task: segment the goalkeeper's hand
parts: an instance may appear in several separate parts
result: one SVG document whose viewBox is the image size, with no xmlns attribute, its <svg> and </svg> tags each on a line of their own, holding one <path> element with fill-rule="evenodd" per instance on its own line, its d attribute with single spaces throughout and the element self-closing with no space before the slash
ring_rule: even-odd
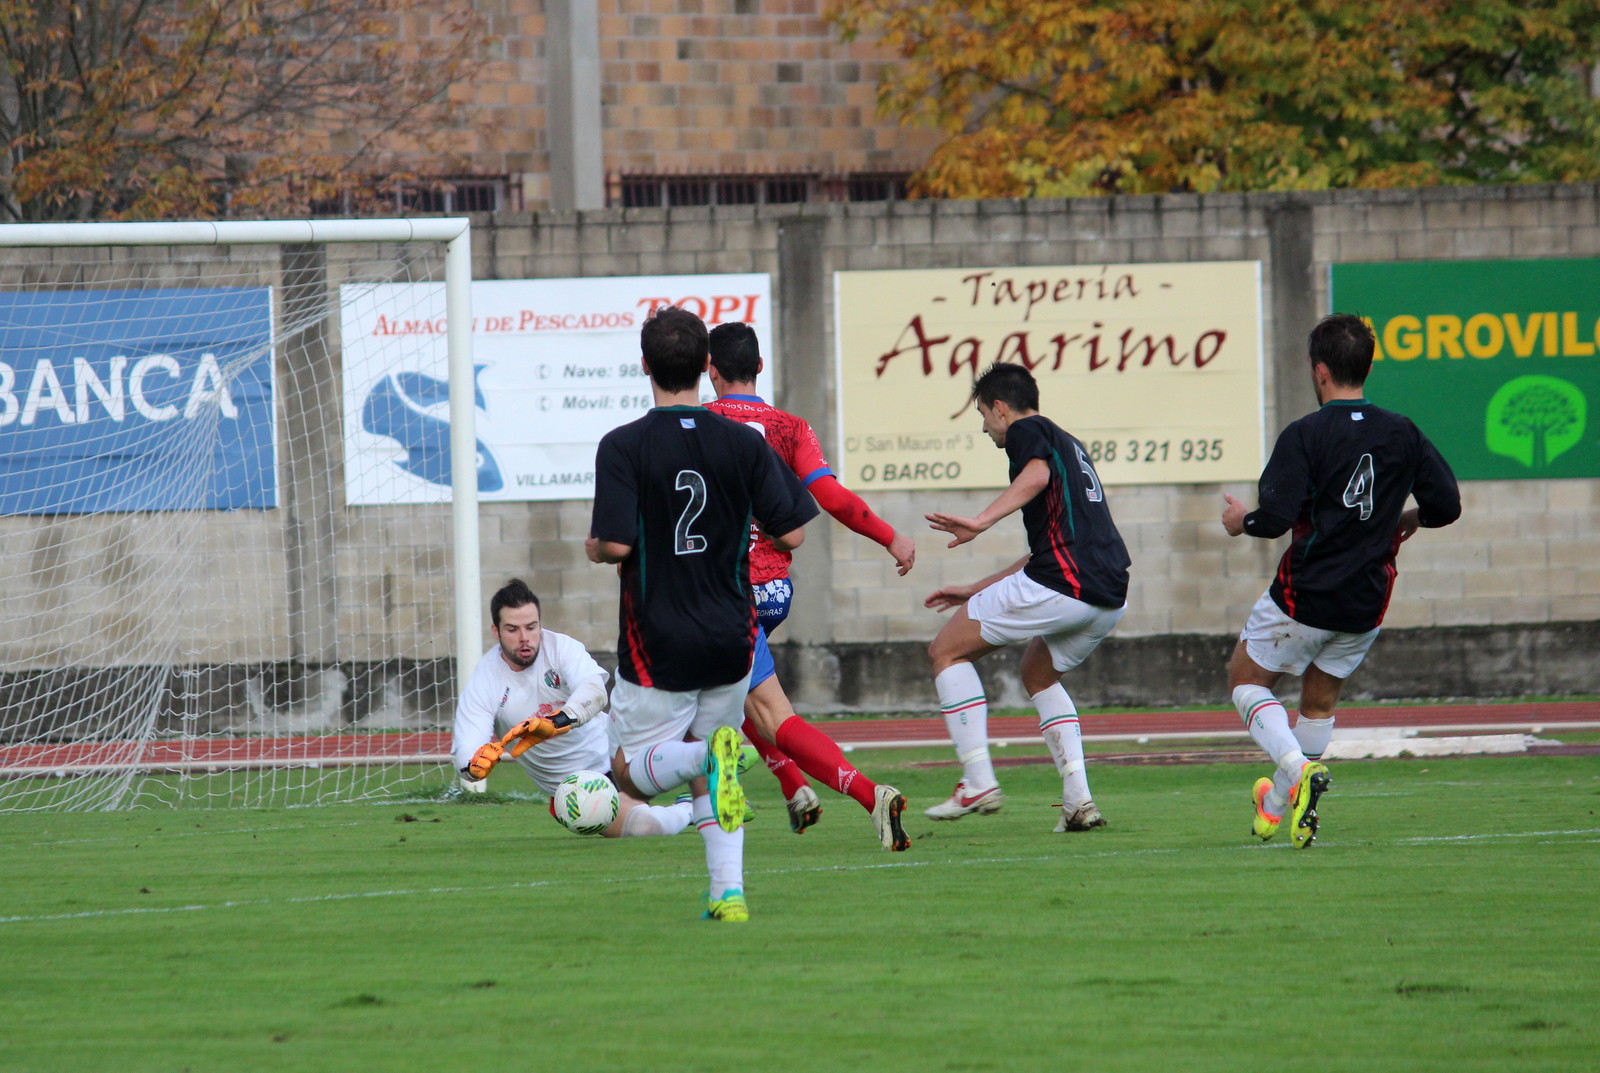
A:
<svg viewBox="0 0 1600 1073">
<path fill-rule="evenodd" d="M 502 743 L 511 744 L 511 757 L 517 758 L 530 747 L 535 744 L 569 732 L 574 724 L 564 713 L 558 711 L 551 717 L 532 717 L 518 724 L 502 739 Z"/>
<path fill-rule="evenodd" d="M 478 749 L 465 769 L 468 775 L 474 779 L 485 779 L 503 756 L 506 746 L 501 742 L 489 742 Z"/>
</svg>

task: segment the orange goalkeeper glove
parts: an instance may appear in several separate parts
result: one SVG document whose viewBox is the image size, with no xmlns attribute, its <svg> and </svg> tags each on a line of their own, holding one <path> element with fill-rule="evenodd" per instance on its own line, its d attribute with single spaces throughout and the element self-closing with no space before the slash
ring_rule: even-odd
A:
<svg viewBox="0 0 1600 1073">
<path fill-rule="evenodd" d="M 532 717 L 518 724 L 502 739 L 502 743 L 511 744 L 511 757 L 517 758 L 530 747 L 535 744 L 569 732 L 573 724 L 563 713 L 559 711 L 549 718 L 541 717 Z"/>
<path fill-rule="evenodd" d="M 504 744 L 500 742 L 489 742 L 478 749 L 467 766 L 466 771 L 473 779 L 486 779 L 494 767 L 503 756 L 505 749 Z"/>
</svg>

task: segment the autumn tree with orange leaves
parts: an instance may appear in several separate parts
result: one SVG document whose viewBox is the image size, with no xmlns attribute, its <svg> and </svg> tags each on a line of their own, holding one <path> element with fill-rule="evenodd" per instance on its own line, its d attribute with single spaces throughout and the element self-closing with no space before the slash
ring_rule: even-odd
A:
<svg viewBox="0 0 1600 1073">
<path fill-rule="evenodd" d="M 312 201 L 350 189 L 369 189 L 374 177 L 399 170 L 399 152 L 412 155 L 443 152 L 455 114 L 447 91 L 470 73 L 483 41 L 481 22 L 463 0 L 0 0 L 0 219 L 31 221 L 278 214 L 305 210 Z M 396 34 L 401 18 L 438 19 L 426 42 Z"/>
<path fill-rule="evenodd" d="M 913 181 L 914 192 L 942 197 L 1075 196 L 1090 194 L 1384 187 L 1493 182 L 1590 180 L 1600 176 L 1600 107 L 1589 91 L 1589 74 L 1600 54 L 1600 5 L 1588 0 L 1162 0 L 836 0 L 830 14 L 846 37 L 872 36 L 900 59 L 886 67 L 879 89 L 880 110 L 905 122 L 936 126 L 949 136 Z"/>
</svg>

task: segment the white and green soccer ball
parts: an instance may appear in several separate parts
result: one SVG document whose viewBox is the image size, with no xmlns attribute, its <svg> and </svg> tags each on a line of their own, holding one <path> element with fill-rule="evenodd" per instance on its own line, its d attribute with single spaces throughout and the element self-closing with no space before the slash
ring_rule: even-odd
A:
<svg viewBox="0 0 1600 1073">
<path fill-rule="evenodd" d="M 605 774 L 592 771 L 578 771 L 566 777 L 557 788 L 551 802 L 551 813 L 561 825 L 580 835 L 599 834 L 616 819 L 620 805 L 618 791 Z"/>
</svg>

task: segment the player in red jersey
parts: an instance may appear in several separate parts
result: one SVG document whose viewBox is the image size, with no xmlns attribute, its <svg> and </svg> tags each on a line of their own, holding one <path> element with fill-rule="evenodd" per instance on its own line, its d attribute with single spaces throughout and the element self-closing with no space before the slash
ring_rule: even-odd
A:
<svg viewBox="0 0 1600 1073">
<path fill-rule="evenodd" d="M 913 540 L 895 531 L 834 477 L 813 428 L 802 418 L 769 405 L 756 394 L 755 380 L 763 364 L 755 332 L 745 323 L 727 323 L 710 331 L 711 380 L 718 397 L 707 409 L 756 428 L 821 506 L 847 527 L 887 548 L 903 577 L 913 566 L 915 551 Z M 746 701 L 743 731 L 777 777 L 788 803 L 792 829 L 799 833 L 818 820 L 822 805 L 805 778 L 806 773 L 855 800 L 872 815 L 883 848 L 898 851 L 910 846 L 898 820 L 905 800 L 893 787 L 875 784 L 850 763 L 834 741 L 795 713 L 759 647 Z M 791 553 L 776 547 L 753 527 L 749 554 L 751 579 L 760 625 L 768 637 L 785 620 L 793 592 L 789 577 Z"/>
</svg>

